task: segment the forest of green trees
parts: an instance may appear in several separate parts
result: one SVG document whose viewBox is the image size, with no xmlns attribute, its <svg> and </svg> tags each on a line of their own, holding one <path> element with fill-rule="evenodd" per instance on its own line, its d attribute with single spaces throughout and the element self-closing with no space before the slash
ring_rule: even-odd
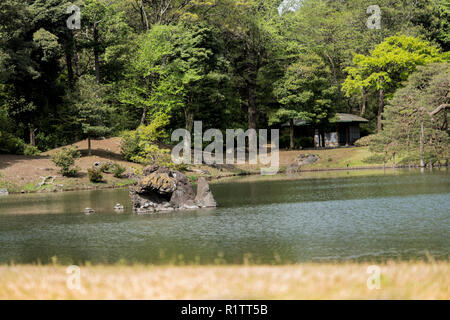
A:
<svg viewBox="0 0 450 320">
<path fill-rule="evenodd" d="M 1 0 L 0 5 L 0 152 L 33 154 L 84 139 L 121 135 L 137 145 L 128 148 L 128 159 L 138 159 L 153 151 L 148 142 L 170 143 L 170 133 L 177 128 L 192 130 L 194 121 L 203 121 L 203 128 L 266 128 L 297 118 L 308 120 L 319 130 L 326 128 L 337 112 L 354 113 L 371 120 L 362 131 L 371 138 L 366 140 L 376 152 L 391 157 L 400 152 L 408 152 L 408 157 L 423 162 L 448 159 L 448 134 L 447 115 L 450 96 L 450 53 L 450 0 L 300 0 L 291 2 L 279 0 L 20 0 Z M 375 4 L 380 7 L 381 28 L 369 28 L 367 7 Z M 68 9 L 73 4 L 80 8 L 81 29 L 68 28 L 68 18 L 75 13 Z M 287 134 L 287 147 L 295 146 Z"/>
</svg>

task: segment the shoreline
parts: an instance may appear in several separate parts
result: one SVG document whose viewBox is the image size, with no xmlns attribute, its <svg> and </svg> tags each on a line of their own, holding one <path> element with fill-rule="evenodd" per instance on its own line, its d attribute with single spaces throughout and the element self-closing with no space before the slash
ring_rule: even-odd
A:
<svg viewBox="0 0 450 320">
<path fill-rule="evenodd" d="M 73 178 L 62 177 L 58 169 L 50 159 L 50 155 L 58 149 L 51 150 L 39 156 L 0 155 L 0 189 L 7 189 L 10 195 L 26 194 L 97 190 L 120 189 L 133 185 L 145 166 L 141 164 L 125 161 L 121 155 L 119 137 L 92 142 L 92 156 L 84 156 L 76 160 L 75 164 L 80 170 L 78 176 Z M 374 154 L 366 147 L 352 147 L 350 148 L 337 148 L 302 150 L 281 150 L 279 156 L 279 170 L 275 176 L 287 175 L 302 176 L 324 175 L 335 172 L 364 172 L 370 170 L 383 171 L 393 170 L 393 161 L 381 162 L 370 162 L 366 161 Z M 192 181 L 201 176 L 213 183 L 241 177 L 261 177 L 260 166 L 248 164 L 222 165 L 211 166 L 205 165 L 193 165 L 188 167 L 184 174 Z M 104 181 L 100 183 L 93 183 L 88 180 L 87 171 L 95 163 L 102 163 L 110 161 L 119 164 L 127 169 L 125 177 L 117 178 L 110 174 L 104 174 Z M 309 164 L 298 164 L 299 155 L 315 155 L 318 160 Z M 74 144 L 84 155 L 87 151 L 87 141 L 83 140 Z M 399 157 L 397 162 L 396 169 L 402 169 L 409 168 L 408 164 Z M 42 184 L 44 177 L 54 177 L 51 183 Z M 420 167 L 417 164 L 410 167 L 410 168 L 415 170 Z M 434 168 L 445 168 L 444 164 Z"/>
<path fill-rule="evenodd" d="M 421 169 L 425 170 L 438 169 L 448 169 L 448 166 L 443 165 L 432 167 L 434 168 L 427 167 L 423 168 L 419 166 L 411 166 L 399 165 L 394 168 L 391 166 L 382 167 L 384 166 L 349 167 L 333 168 L 315 168 L 317 169 L 310 168 L 301 170 L 292 174 L 288 174 L 286 169 L 280 170 L 277 174 L 265 177 L 280 177 L 283 175 L 289 175 L 294 178 L 302 173 L 315 173 L 338 172 L 342 172 L 349 171 L 353 172 L 375 170 L 388 170 L 390 171 L 399 169 L 402 170 L 407 169 L 414 170 Z M 79 187 L 55 190 L 45 189 L 21 192 L 9 192 L 9 195 L 24 195 L 31 194 L 54 193 L 81 191 L 111 190 L 114 189 L 124 189 L 133 185 L 137 182 L 130 178 L 127 183 L 123 185 L 93 185 L 85 187 L 81 186 Z M 209 182 L 214 183 L 229 179 L 241 177 L 251 177 L 262 176 L 258 170 L 256 171 L 242 171 L 238 173 L 233 173 L 216 176 L 211 176 L 195 174 L 189 176 L 195 176 L 196 178 L 201 177 L 205 177 Z M 194 171 L 188 171 L 183 174 L 188 175 Z M 64 177 L 56 177 L 60 179 Z"/>
</svg>

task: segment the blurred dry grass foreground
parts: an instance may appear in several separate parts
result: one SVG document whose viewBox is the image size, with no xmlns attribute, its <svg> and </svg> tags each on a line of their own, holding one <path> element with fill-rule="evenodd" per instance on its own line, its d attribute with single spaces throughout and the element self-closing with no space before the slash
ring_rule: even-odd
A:
<svg viewBox="0 0 450 320">
<path fill-rule="evenodd" d="M 0 299 L 444 299 L 449 300 L 450 262 L 439 262 L 390 262 L 379 265 L 381 272 L 380 289 L 368 289 L 367 280 L 370 276 L 366 269 L 372 264 L 363 263 L 321 264 L 311 263 L 307 264 L 278 266 L 146 266 L 142 265 L 80 266 L 80 289 L 70 290 L 68 284 L 67 266 L 51 265 L 46 266 L 36 265 L 0 266 Z"/>
</svg>

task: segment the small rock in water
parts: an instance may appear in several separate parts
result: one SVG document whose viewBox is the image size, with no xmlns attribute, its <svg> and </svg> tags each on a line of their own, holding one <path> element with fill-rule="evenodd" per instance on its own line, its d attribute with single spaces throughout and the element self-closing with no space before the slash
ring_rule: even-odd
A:
<svg viewBox="0 0 450 320">
<path fill-rule="evenodd" d="M 122 211 L 124 210 L 124 206 L 118 203 L 114 206 L 114 210 L 117 211 Z"/>
<path fill-rule="evenodd" d="M 96 212 L 91 208 L 85 208 L 85 214 L 91 214 Z"/>
<path fill-rule="evenodd" d="M 9 195 L 9 193 L 7 189 L 5 188 L 1 188 L 0 191 L 0 196 L 5 196 Z"/>
</svg>

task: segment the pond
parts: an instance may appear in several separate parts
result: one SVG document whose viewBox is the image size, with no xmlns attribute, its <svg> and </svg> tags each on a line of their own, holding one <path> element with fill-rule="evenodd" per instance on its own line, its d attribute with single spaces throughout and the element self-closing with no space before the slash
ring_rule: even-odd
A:
<svg viewBox="0 0 450 320">
<path fill-rule="evenodd" d="M 356 260 L 419 259 L 431 256 L 437 259 L 448 259 L 450 246 L 450 177 L 447 170 L 435 170 L 423 173 L 398 170 L 390 173 L 348 172 L 301 175 L 295 178 L 281 176 L 265 178 L 254 177 L 234 179 L 212 184 L 211 188 L 220 207 L 216 209 L 210 209 L 139 216 L 131 212 L 128 189 L 6 196 L 0 198 L 0 263 L 50 263 L 55 256 L 61 263 L 115 263 L 119 262 L 160 264 L 165 263 L 282 263 L 316 261 Z M 118 214 L 112 209 L 117 202 L 126 205 L 125 212 Z M 87 207 L 95 208 L 95 214 L 86 215 L 82 212 Z"/>
</svg>

